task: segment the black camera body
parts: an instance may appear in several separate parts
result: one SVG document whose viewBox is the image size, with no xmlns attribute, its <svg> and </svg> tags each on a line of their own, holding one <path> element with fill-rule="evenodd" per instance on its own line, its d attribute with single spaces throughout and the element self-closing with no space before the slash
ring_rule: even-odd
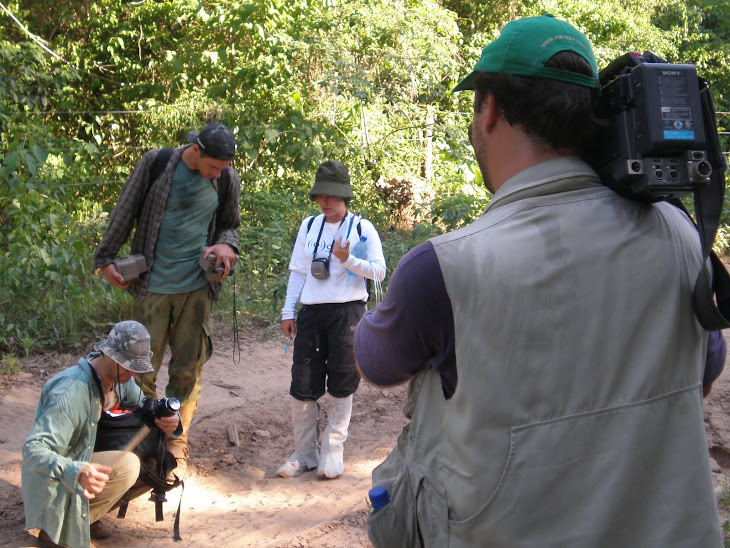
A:
<svg viewBox="0 0 730 548">
<path fill-rule="evenodd" d="M 315 279 L 325 279 L 329 278 L 329 262 L 330 262 L 328 258 L 314 258 L 310 266 L 310 270 L 312 275 Z"/>
<path fill-rule="evenodd" d="M 157 400 L 153 398 L 146 398 L 143 403 L 142 410 L 148 415 L 153 418 L 169 417 L 175 415 L 179 410 L 181 406 L 180 401 L 175 398 L 162 398 Z"/>
<path fill-rule="evenodd" d="M 693 220 L 698 231 L 702 252 L 703 264 L 710 264 L 712 269 L 701 268 L 693 287 L 692 301 L 697 319 L 706 330 L 730 328 L 730 275 L 712 248 L 720 222 L 724 202 L 727 161 L 721 150 L 713 105 L 708 83 L 697 75 L 695 66 L 690 64 L 669 64 L 652 52 L 643 53 L 629 52 L 616 59 L 600 72 L 601 93 L 595 114 L 603 125 L 588 144 L 585 157 L 601 178 L 602 182 L 620 195 L 645 202 L 667 201 L 683 211 Z M 680 199 L 690 193 L 694 195 L 694 217 L 689 213 Z"/>
<path fill-rule="evenodd" d="M 713 170 L 709 151 L 712 139 L 717 140 L 714 123 L 701 98 L 701 85 L 707 83 L 698 79 L 695 66 L 690 64 L 669 64 L 652 52 L 629 52 L 616 59 L 600 72 L 601 92 L 596 115 L 607 124 L 598 134 L 595 142 L 588 152 L 588 159 L 605 184 L 621 195 L 647 201 L 657 201 L 685 196 L 708 184 Z"/>
</svg>

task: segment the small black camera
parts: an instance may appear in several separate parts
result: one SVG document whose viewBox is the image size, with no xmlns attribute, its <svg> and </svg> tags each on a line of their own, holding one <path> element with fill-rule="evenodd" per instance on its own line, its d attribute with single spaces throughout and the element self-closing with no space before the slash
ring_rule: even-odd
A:
<svg viewBox="0 0 730 548">
<path fill-rule="evenodd" d="M 330 276 L 329 269 L 329 258 L 316 258 L 312 260 L 311 267 L 311 273 L 314 278 L 319 279 L 326 279 Z"/>
<path fill-rule="evenodd" d="M 153 398 L 146 398 L 143 403 L 143 411 L 154 418 L 169 417 L 175 415 L 179 410 L 181 405 L 179 400 L 175 398 L 163 398 L 156 400 Z"/>
<path fill-rule="evenodd" d="M 225 265 L 216 265 L 217 259 L 215 253 L 209 253 L 206 258 L 205 253 L 207 247 L 201 247 L 201 254 L 199 260 L 199 265 L 204 272 L 206 278 L 210 281 L 217 282 L 221 281 L 225 270 Z M 229 275 L 233 275 L 235 269 L 232 265 L 229 271 Z"/>
</svg>

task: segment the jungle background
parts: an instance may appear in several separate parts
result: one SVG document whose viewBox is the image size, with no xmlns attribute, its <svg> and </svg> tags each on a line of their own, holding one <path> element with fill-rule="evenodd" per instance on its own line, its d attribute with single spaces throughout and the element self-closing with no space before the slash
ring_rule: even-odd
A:
<svg viewBox="0 0 730 548">
<path fill-rule="evenodd" d="M 257 0 L 251 3 L 229 0 L 67 0 L 60 2 L 0 0 L 0 402 L 9 425 L 0 439 L 0 483 L 6 487 L 0 506 L 6 545 L 24 546 L 19 481 L 19 454 L 43 381 L 89 349 L 116 322 L 129 316 L 130 299 L 91 269 L 92 257 L 125 180 L 142 154 L 152 148 L 184 145 L 186 133 L 214 120 L 225 124 L 235 133 L 240 150 L 232 166 L 241 174 L 240 261 L 214 310 L 219 348 L 208 366 L 205 407 L 193 444 L 194 472 L 203 493 L 230 476 L 237 487 L 220 488 L 227 498 L 238 489 L 249 498 L 267 490 L 292 512 L 261 517 L 259 534 L 272 536 L 269 525 L 321 511 L 316 522 L 301 525 L 267 544 L 241 536 L 258 514 L 244 514 L 240 532 L 217 523 L 188 522 L 204 546 L 217 537 L 226 545 L 293 546 L 365 545 L 363 493 L 372 467 L 387 454 L 404 419 L 398 412 L 404 392 L 382 392 L 365 386 L 353 420 L 352 471 L 336 491 L 307 479 L 293 486 L 276 481 L 272 469 L 291 444 L 285 405 L 289 360 L 276 339 L 287 280 L 289 256 L 301 219 L 318 211 L 308 196 L 317 166 L 326 159 L 339 159 L 350 167 L 355 195 L 351 208 L 373 221 L 380 232 L 390 274 L 403 254 L 425 239 L 474 221 L 488 201 L 467 137 L 473 94 L 450 91 L 477 61 L 481 50 L 511 19 L 549 12 L 576 25 L 592 41 L 600 69 L 625 52 L 652 50 L 671 63 L 691 63 L 710 84 L 723 151 L 727 155 L 730 137 L 730 3 L 713 0 L 481 0 Z M 730 540 L 730 423 L 730 380 L 724 380 L 709 399 L 706 423 L 725 535 Z M 231 414 L 247 444 L 230 449 L 219 417 Z M 730 209 L 726 207 L 714 248 L 723 257 L 730 250 Z M 327 511 L 344 500 L 347 506 L 333 522 Z M 146 514 L 137 521 L 149 537 L 154 534 Z M 230 512 L 254 503 L 233 498 Z M 234 359 L 242 350 L 237 333 L 243 338 L 243 368 Z M 238 381 L 243 369 L 251 383 Z"/>
<path fill-rule="evenodd" d="M 593 44 L 600 68 L 627 51 L 653 51 L 671 63 L 693 63 L 710 84 L 725 152 L 730 117 L 730 4 L 708 0 L 501 1 L 427 0 L 259 0 L 249 3 L 230 0 L 70 0 L 62 2 L 2 1 L 0 7 L 0 351 L 5 361 L 47 347 L 85 347 L 102 329 L 127 316 L 130 300 L 91 269 L 92 255 L 128 174 L 146 149 L 184 144 L 186 133 L 214 120 L 228 125 L 237 137 L 239 152 L 233 164 L 242 177 L 239 270 L 233 283 L 228 283 L 215 313 L 226 322 L 277 328 L 288 275 L 288 260 L 300 221 L 317 209 L 307 197 L 317 165 L 325 159 L 338 159 L 349 165 L 356 194 L 352 209 L 372 220 L 382 235 L 390 273 L 406 250 L 431 236 L 472 221 L 488 201 L 467 137 L 473 93 L 452 93 L 453 86 L 470 71 L 481 50 L 510 19 L 548 12 L 567 20 L 585 32 Z M 726 213 L 716 247 L 723 254 L 729 242 Z"/>
</svg>

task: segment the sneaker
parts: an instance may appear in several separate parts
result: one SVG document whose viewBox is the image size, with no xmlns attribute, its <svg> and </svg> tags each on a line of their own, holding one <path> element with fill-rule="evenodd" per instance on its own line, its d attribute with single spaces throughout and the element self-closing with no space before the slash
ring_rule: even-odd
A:
<svg viewBox="0 0 730 548">
<path fill-rule="evenodd" d="M 97 540 L 102 540 L 108 538 L 113 535 L 113 530 L 106 524 L 102 520 L 98 520 L 90 524 L 90 538 Z"/>
</svg>

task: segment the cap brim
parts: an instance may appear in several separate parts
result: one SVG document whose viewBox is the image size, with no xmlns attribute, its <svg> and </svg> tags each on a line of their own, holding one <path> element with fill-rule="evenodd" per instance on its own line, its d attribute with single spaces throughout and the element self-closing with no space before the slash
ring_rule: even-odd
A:
<svg viewBox="0 0 730 548">
<path fill-rule="evenodd" d="M 473 84 L 473 80 L 475 72 L 473 70 L 469 75 L 462 80 L 457 86 L 453 88 L 452 92 L 460 91 L 465 90 L 473 90 L 474 88 Z"/>
</svg>

